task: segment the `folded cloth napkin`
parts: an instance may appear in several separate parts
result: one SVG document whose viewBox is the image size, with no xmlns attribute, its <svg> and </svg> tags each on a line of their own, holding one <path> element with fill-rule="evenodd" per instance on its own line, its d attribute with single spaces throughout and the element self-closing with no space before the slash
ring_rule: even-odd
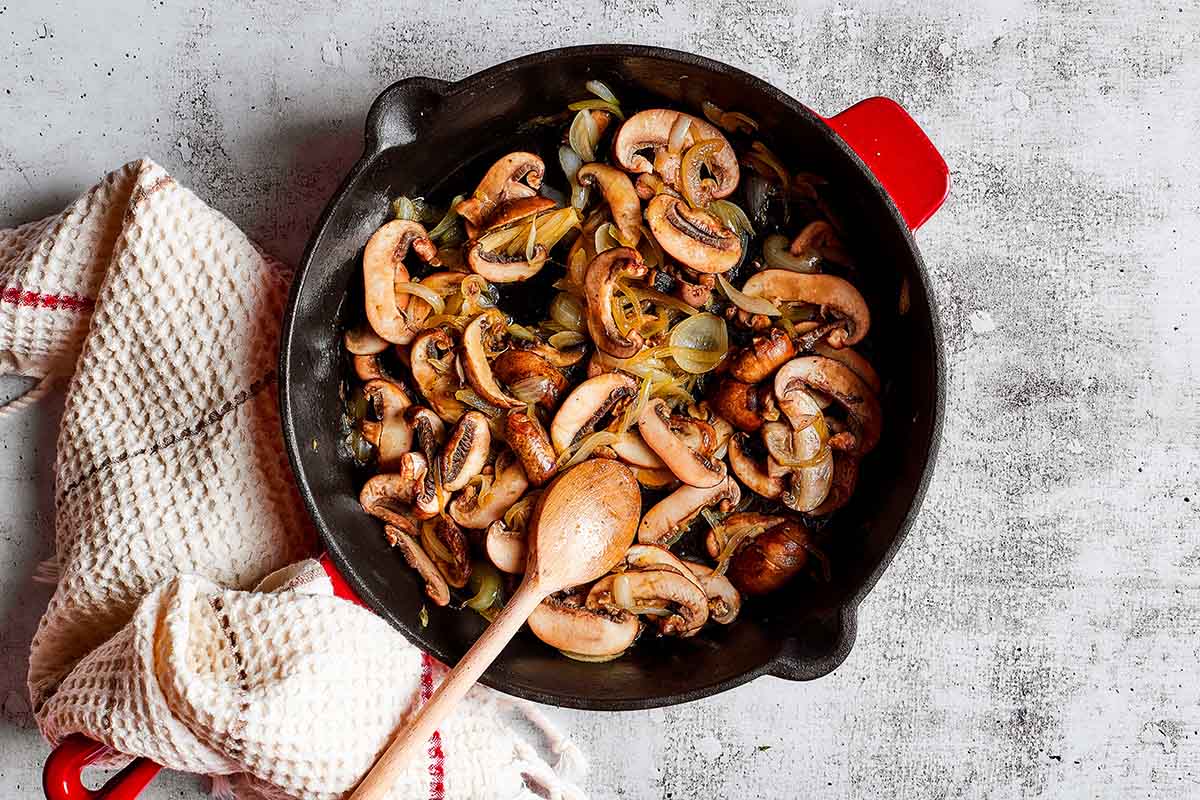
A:
<svg viewBox="0 0 1200 800">
<path fill-rule="evenodd" d="M 110 745 L 119 755 L 147 757 L 169 768 L 224 777 L 213 783 L 246 798 L 338 798 L 354 786 L 400 724 L 426 699 L 441 668 L 368 610 L 333 596 L 328 578 L 311 556 L 317 547 L 283 452 L 275 390 L 277 335 L 289 277 L 287 270 L 153 162 L 141 159 L 109 175 L 60 214 L 0 233 L 0 371 L 50 379 L 71 375 L 57 447 L 55 498 L 56 556 L 49 571 L 58 584 L 32 643 L 28 682 L 36 720 L 51 743 L 77 732 Z M 415 759 L 391 793 L 395 798 L 580 798 L 565 772 L 582 768 L 578 750 L 529 709 L 557 763 L 554 768 L 510 723 L 512 702 L 478 688 L 431 740 L 427 758 Z"/>
</svg>

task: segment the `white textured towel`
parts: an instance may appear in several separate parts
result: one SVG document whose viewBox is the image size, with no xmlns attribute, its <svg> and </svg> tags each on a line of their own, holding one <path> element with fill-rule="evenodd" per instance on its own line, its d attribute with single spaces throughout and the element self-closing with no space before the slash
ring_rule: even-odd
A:
<svg viewBox="0 0 1200 800">
<path fill-rule="evenodd" d="M 0 233 L 0 371 L 49 379 L 72 374 L 58 445 L 56 472 L 56 590 L 32 643 L 29 677 L 31 700 L 41 730 L 52 743 L 76 731 L 107 744 L 124 756 L 144 756 L 173 769 L 228 777 L 238 797 L 337 798 L 353 786 L 407 715 L 428 697 L 440 667 L 370 612 L 333 596 L 329 580 L 310 556 L 317 547 L 283 453 L 274 386 L 278 328 L 288 282 L 287 269 L 258 250 L 232 223 L 178 184 L 157 164 L 145 159 L 115 171 L 57 216 Z M 576 748 L 548 729 L 549 748 L 560 757 L 556 771 L 506 721 L 507 700 L 478 688 L 430 742 L 428 758 L 416 760 L 391 793 L 394 798 L 571 798 L 581 794 L 560 772 L 582 767 Z"/>
</svg>

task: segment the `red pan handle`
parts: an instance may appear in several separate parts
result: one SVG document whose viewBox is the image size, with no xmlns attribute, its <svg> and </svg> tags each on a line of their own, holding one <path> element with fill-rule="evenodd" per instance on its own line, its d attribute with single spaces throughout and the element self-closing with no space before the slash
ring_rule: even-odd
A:
<svg viewBox="0 0 1200 800">
<path fill-rule="evenodd" d="M 46 800 L 134 800 L 161 770 L 161 766 L 145 758 L 137 758 L 98 789 L 89 789 L 83 785 L 81 777 L 83 769 L 111 752 L 108 746 L 94 741 L 80 734 L 74 734 L 64 739 L 52 752 L 45 763 L 43 774 L 43 787 Z M 319 560 L 331 580 L 335 595 L 362 604 L 360 599 L 337 571 L 326 552 Z"/>
<path fill-rule="evenodd" d="M 842 137 L 874 174 L 888 193 L 910 228 L 915 231 L 936 212 L 947 196 L 950 184 L 948 167 L 931 141 L 907 112 L 894 101 L 883 97 L 875 97 L 864 100 L 825 121 Z"/>
</svg>

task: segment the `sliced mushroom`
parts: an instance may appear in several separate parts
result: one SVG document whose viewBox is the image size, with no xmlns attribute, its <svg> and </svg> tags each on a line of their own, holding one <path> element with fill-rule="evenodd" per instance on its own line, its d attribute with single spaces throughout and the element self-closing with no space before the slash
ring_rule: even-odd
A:
<svg viewBox="0 0 1200 800">
<path fill-rule="evenodd" d="M 431 468 L 426 469 L 422 479 L 417 483 L 413 501 L 413 514 L 420 519 L 430 519 L 441 514 L 448 499 L 448 495 L 441 484 L 437 473 L 440 469 L 438 454 L 445 436 L 445 429 L 440 417 L 429 409 L 415 406 L 407 411 L 407 417 L 414 431 L 414 438 L 427 463 Z"/>
<path fill-rule="evenodd" d="M 825 500 L 809 512 L 814 516 L 820 516 L 829 514 L 845 506 L 853 495 L 857 481 L 859 469 L 859 458 L 852 453 L 839 452 L 833 455 L 833 471 L 830 490 Z"/>
<path fill-rule="evenodd" d="M 665 109 L 652 109 L 637 113 L 624 122 L 614 138 L 613 155 L 622 168 L 630 172 L 647 173 L 654 171 L 656 159 L 665 181 L 669 177 L 674 189 L 680 189 L 679 161 L 686 150 L 699 142 L 716 140 L 723 144 L 706 160 L 705 165 L 715 180 L 707 189 L 707 199 L 724 198 L 736 190 L 740 173 L 736 154 L 720 130 L 704 120 L 676 111 Z M 672 129 L 682 121 L 685 117 L 690 126 L 682 140 L 678 153 L 668 153 Z M 652 150 L 652 159 L 647 159 L 641 152 Z"/>
<path fill-rule="evenodd" d="M 383 352 L 392 344 L 379 336 L 367 325 L 362 325 L 346 331 L 343 338 L 346 350 L 354 355 L 372 356 Z"/>
<path fill-rule="evenodd" d="M 462 347 L 464 374 L 474 390 L 487 402 L 500 408 L 523 408 L 525 404 L 505 392 L 495 380 L 488 358 L 488 342 L 500 338 L 497 332 L 505 328 L 503 317 L 497 312 L 491 311 L 477 315 L 465 328 L 462 335 Z"/>
<path fill-rule="evenodd" d="M 746 295 L 765 298 L 773 302 L 802 302 L 820 306 L 826 311 L 832 311 L 848 323 L 849 331 L 842 329 L 834 330 L 828 334 L 828 343 L 836 349 L 859 343 L 867 334 L 870 324 L 870 313 L 864 298 L 852 284 L 842 278 L 825 274 L 805 274 L 779 269 L 769 269 L 752 274 L 741 290 Z"/>
<path fill-rule="evenodd" d="M 543 642 L 566 653 L 595 658 L 620 655 L 633 643 L 640 631 L 640 624 L 636 616 L 624 610 L 606 608 L 588 609 L 572 599 L 553 594 L 536 607 L 528 621 L 531 631 Z"/>
<path fill-rule="evenodd" d="M 747 383 L 758 383 L 772 374 L 775 370 L 794 356 L 796 351 L 790 337 L 781 328 L 772 328 L 769 332 L 753 337 L 750 343 L 732 356 L 728 363 L 729 374 L 737 380 Z"/>
<path fill-rule="evenodd" d="M 647 444 L 681 481 L 692 486 L 706 488 L 719 485 L 725 477 L 723 465 L 711 457 L 688 446 L 676 433 L 672 426 L 672 416 L 665 400 L 657 398 L 647 403 L 637 420 L 638 430 Z"/>
<path fill-rule="evenodd" d="M 705 211 L 691 208 L 685 201 L 662 193 L 651 201 L 645 212 L 645 218 L 656 240 L 664 251 L 691 269 L 703 273 L 722 273 L 734 267 L 741 260 L 742 248 L 740 237 L 729 230 L 720 219 Z"/>
<path fill-rule="evenodd" d="M 768 499 L 778 499 L 783 493 L 786 487 L 786 482 L 780 478 L 773 477 L 746 452 L 745 447 L 747 433 L 737 433 L 729 442 L 728 455 L 731 471 L 745 486 L 757 494 Z"/>
<path fill-rule="evenodd" d="M 709 618 L 719 624 L 730 624 L 736 619 L 741 607 L 741 595 L 730 581 L 723 575 L 714 575 L 712 568 L 698 562 L 684 561 L 685 565 L 698 579 L 708 598 Z"/>
<path fill-rule="evenodd" d="M 443 326 L 423 332 L 413 342 L 410 354 L 410 371 L 414 382 L 430 406 L 443 421 L 453 424 L 466 412 L 466 406 L 455 397 L 456 385 L 453 362 L 456 357 L 453 352 L 455 344 L 450 332 Z"/>
<path fill-rule="evenodd" d="M 376 355 L 352 355 L 352 364 L 356 375 L 360 380 L 366 381 L 385 378 L 384 374 L 380 366 Z"/>
<path fill-rule="evenodd" d="M 421 539 L 422 547 L 444 577 L 449 585 L 455 588 L 461 588 L 466 585 L 471 569 L 469 546 L 465 535 L 455 522 L 447 517 L 443 516 L 422 525 Z"/>
<path fill-rule="evenodd" d="M 486 219 L 482 227 L 483 231 L 499 228 L 556 207 L 556 203 L 552 199 L 539 195 L 518 198 L 504 202 Z"/>
<path fill-rule="evenodd" d="M 395 283 L 409 280 L 409 273 L 403 261 L 411 247 L 424 260 L 431 263 L 436 260 L 436 246 L 428 238 L 425 230 L 419 223 L 409 220 L 393 220 L 380 228 L 372 235 L 364 251 L 363 266 L 366 314 L 371 327 L 377 335 L 394 344 L 409 344 L 417 333 L 403 313 L 411 296 L 395 292 Z"/>
<path fill-rule="evenodd" d="M 624 608 L 635 613 L 651 614 L 661 633 L 686 637 L 696 634 L 708 619 L 708 603 L 706 595 L 693 576 L 683 574 L 674 568 L 659 569 L 634 569 L 605 576 L 594 584 L 587 596 L 587 607 L 592 610 L 603 608 Z"/>
<path fill-rule="evenodd" d="M 741 545 L 748 539 L 788 520 L 787 516 L 768 514 L 757 512 L 739 512 L 726 517 L 719 527 L 711 529 L 706 536 L 705 542 L 706 550 L 711 558 L 718 560 L 729 542 L 739 539 Z"/>
<path fill-rule="evenodd" d="M 810 462 L 801 467 L 792 469 L 788 489 L 779 497 L 784 505 L 796 511 L 805 512 L 811 511 L 825 501 L 831 489 L 833 472 L 833 457 L 831 449 L 825 446 Z"/>
<path fill-rule="evenodd" d="M 485 551 L 492 564 L 502 571 L 511 574 L 521 574 L 525 572 L 527 550 L 526 543 L 526 531 L 512 530 L 507 527 L 502 519 L 497 519 L 488 526 L 485 541 Z"/>
<path fill-rule="evenodd" d="M 413 536 L 396 527 L 389 526 L 384 530 L 390 542 L 399 548 L 405 560 L 424 580 L 427 594 L 437 606 L 447 606 L 450 598 L 447 582 L 438 569 Z"/>
<path fill-rule="evenodd" d="M 619 567 L 616 571 L 635 569 L 643 570 L 664 568 L 671 569 L 689 578 L 697 587 L 702 589 L 701 583 L 683 560 L 679 558 L 667 548 L 657 545 L 635 543 L 628 548 L 622 560 L 623 567 Z"/>
<path fill-rule="evenodd" d="M 410 450 L 412 445 L 412 430 L 404 416 L 404 411 L 412 405 L 411 399 L 397 383 L 384 379 L 371 379 L 363 387 L 363 391 L 372 405 L 374 412 L 379 418 L 379 432 L 377 437 L 372 437 L 373 443 L 377 446 L 379 467 L 387 472 L 395 469 L 401 456 Z"/>
<path fill-rule="evenodd" d="M 468 264 L 473 272 L 494 283 L 510 283 L 524 281 L 536 275 L 546 265 L 548 253 L 546 247 L 540 243 L 535 246 L 531 257 L 527 257 L 524 253 L 513 255 L 484 249 L 482 240 L 478 240 L 469 247 L 467 258 Z"/>
<path fill-rule="evenodd" d="M 556 368 L 566 368 L 579 362 L 586 354 L 588 349 L 586 343 L 567 349 L 560 349 L 539 341 L 513 341 L 513 348 L 534 354 L 546 361 Z"/>
<path fill-rule="evenodd" d="M 506 414 L 504 420 L 505 437 L 521 464 L 530 484 L 536 486 L 543 486 L 554 476 L 557 459 L 554 446 L 540 422 L 523 410 L 515 409 Z"/>
<path fill-rule="evenodd" d="M 730 476 L 723 481 L 711 488 L 699 488 L 688 485 L 681 486 L 650 509 L 641 520 L 638 531 L 638 541 L 643 544 L 653 544 L 668 546 L 675 541 L 702 510 L 712 506 L 733 507 L 741 500 L 741 493 L 737 482 Z"/>
<path fill-rule="evenodd" d="M 440 464 L 443 487 L 448 493 L 464 488 L 470 480 L 482 470 L 487 461 L 491 445 L 491 435 L 487 417 L 480 412 L 472 410 L 465 413 L 451 433 L 442 451 Z"/>
<path fill-rule="evenodd" d="M 515 399 L 528 403 L 535 403 L 549 412 L 554 412 L 560 397 L 569 389 L 569 383 L 563 373 L 540 356 L 529 350 L 511 348 L 498 356 L 492 364 L 493 375 L 506 386 Z"/>
<path fill-rule="evenodd" d="M 792 241 L 789 247 L 789 253 L 794 256 L 800 256 L 809 255 L 814 253 L 825 259 L 844 265 L 849 265 L 851 260 L 842 243 L 841 239 L 831 224 L 823 219 L 809 223 Z"/>
<path fill-rule="evenodd" d="M 468 484 L 451 502 L 448 509 L 450 516 L 461 526 L 468 529 L 485 529 L 501 518 L 508 510 L 525 492 L 530 484 L 524 470 L 511 451 L 504 451 L 496 460 L 493 480 L 486 492 L 482 492 L 473 484 Z"/>
<path fill-rule="evenodd" d="M 618 404 L 633 397 L 637 391 L 637 381 L 625 373 L 604 373 L 582 382 L 564 400 L 551 424 L 550 437 L 556 451 L 560 454 L 593 431 L 596 426 Z"/>
<path fill-rule="evenodd" d="M 476 189 L 472 197 L 460 202 L 456 208 L 457 212 L 474 226 L 480 226 L 499 204 L 509 200 L 534 196 L 540 186 L 544 171 L 544 164 L 539 157 L 531 153 L 518 151 L 505 155 L 491 166 Z"/>
<path fill-rule="evenodd" d="M 628 335 L 623 335 L 617 327 L 613 315 L 613 297 L 617 279 L 623 276 L 637 278 L 645 275 L 646 267 L 638 251 L 629 247 L 616 247 L 597 255 L 588 266 L 584 283 L 587 304 L 586 313 L 587 327 L 590 335 L 597 348 L 617 358 L 628 358 L 640 351 L 644 339 L 635 331 L 630 331 Z"/>
<path fill-rule="evenodd" d="M 779 415 L 771 388 L 767 386 L 757 386 L 732 379 L 727 377 L 722 380 L 710 396 L 709 400 L 715 412 L 739 430 L 750 433 L 757 431 L 765 422 L 778 419 Z"/>
<path fill-rule="evenodd" d="M 580 184 L 587 186 L 598 184 L 611 213 L 614 224 L 620 233 L 623 243 L 632 247 L 636 246 L 641 236 L 641 204 L 632 182 L 625 173 L 613 167 L 597 162 L 593 162 L 585 165 L 577 171 L 577 179 Z"/>
<path fill-rule="evenodd" d="M 634 467 L 632 470 L 639 484 L 645 488 L 655 490 L 665 490 L 677 488 L 680 482 L 669 469 L 651 469 Z"/>
<path fill-rule="evenodd" d="M 790 390 L 810 387 L 833 397 L 848 413 L 852 428 L 859 441 L 858 455 L 863 455 L 874 449 L 880 437 L 882 422 L 882 411 L 877 397 L 867 384 L 851 369 L 840 362 L 821 356 L 809 356 L 794 359 L 782 367 L 776 374 L 774 385 L 776 398 L 784 398 Z"/>
<path fill-rule="evenodd" d="M 634 431 L 627 431 L 609 445 L 617 456 L 631 466 L 651 470 L 657 470 L 664 469 L 666 465 L 653 450 L 649 448 L 640 434 Z"/>
<path fill-rule="evenodd" d="M 412 529 L 409 506 L 413 501 L 418 483 L 424 478 L 426 461 L 420 453 L 409 453 L 398 472 L 377 474 L 368 479 L 360 491 L 359 501 L 364 511 L 388 524 L 404 529 Z"/>
<path fill-rule="evenodd" d="M 878 374 L 868 360 L 851 347 L 834 348 L 819 340 L 812 348 L 814 353 L 842 362 L 853 371 L 878 395 L 882 389 L 882 384 Z"/>
</svg>

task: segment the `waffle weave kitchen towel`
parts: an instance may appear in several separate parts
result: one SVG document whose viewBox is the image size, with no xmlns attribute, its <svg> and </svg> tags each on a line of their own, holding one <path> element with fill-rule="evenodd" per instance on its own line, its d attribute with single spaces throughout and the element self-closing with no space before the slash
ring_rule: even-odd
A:
<svg viewBox="0 0 1200 800">
<path fill-rule="evenodd" d="M 243 798 L 339 798 L 350 790 L 385 745 L 391 732 L 426 699 L 441 668 L 372 613 L 333 595 L 327 576 L 310 557 L 317 547 L 283 453 L 275 389 L 277 335 L 289 277 L 287 269 L 258 250 L 239 229 L 146 158 L 110 174 L 60 214 L 0 233 L 0 371 L 51 380 L 71 375 L 57 444 L 55 558 L 50 571 L 58 584 L 32 643 L 28 683 L 38 725 L 51 743 L 80 732 L 122 753 L 113 762 L 141 755 L 173 769 L 225 777 L 213 782 Z M 564 774 L 581 768 L 577 749 L 547 726 L 537 749 L 511 723 L 511 702 L 478 688 L 395 785 L 394 798 L 580 798 Z"/>
</svg>

